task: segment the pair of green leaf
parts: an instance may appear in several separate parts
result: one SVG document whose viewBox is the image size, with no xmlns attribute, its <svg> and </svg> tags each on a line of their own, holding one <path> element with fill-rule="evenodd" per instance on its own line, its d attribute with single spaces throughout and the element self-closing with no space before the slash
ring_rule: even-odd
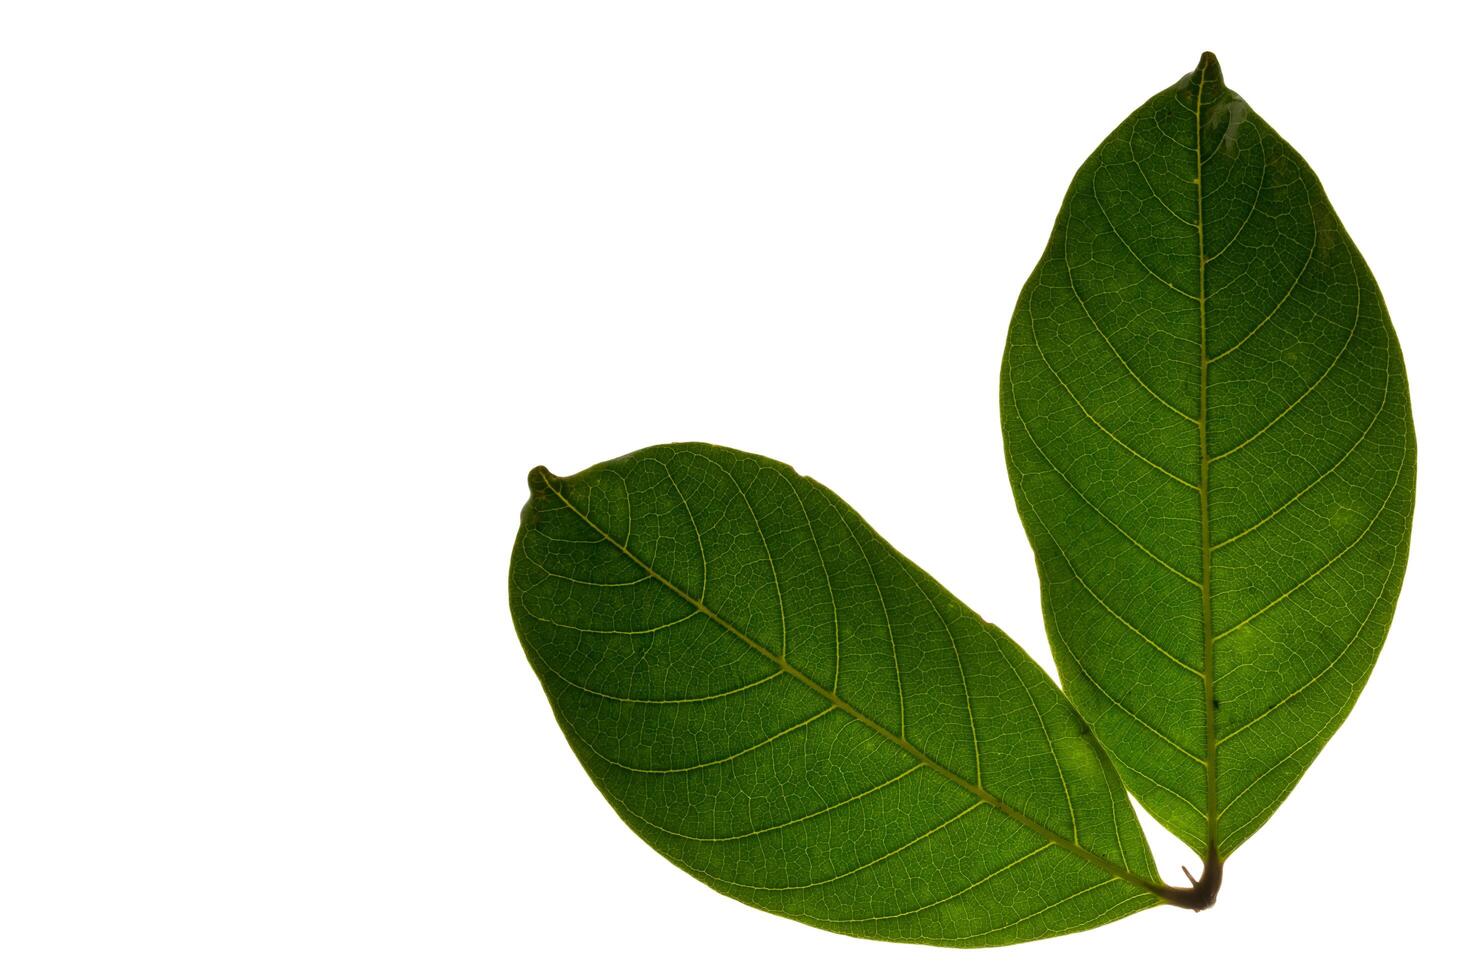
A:
<svg viewBox="0 0 1470 980">
<path fill-rule="evenodd" d="M 1198 909 L 1213 903 L 1224 861 L 1279 805 L 1356 700 L 1384 640 L 1406 562 L 1414 483 L 1414 444 L 1403 361 L 1377 287 L 1306 163 L 1234 94 L 1207 53 L 1194 72 L 1141 106 L 1082 165 L 1013 318 L 1001 378 L 1001 408 L 1011 485 L 1040 570 L 1044 615 L 1065 694 L 1010 640 L 892 548 L 831 490 L 770 459 L 698 443 L 650 448 L 563 479 L 537 468 L 511 567 L 511 605 L 519 635 L 572 747 L 617 812 L 660 853 L 717 889 L 747 903 L 827 929 L 874 938 L 969 946 L 1010 943 L 1088 928 L 1163 902 Z M 1162 883 L 1126 793 L 1200 854 L 1205 871 L 1191 889 Z"/>
</svg>

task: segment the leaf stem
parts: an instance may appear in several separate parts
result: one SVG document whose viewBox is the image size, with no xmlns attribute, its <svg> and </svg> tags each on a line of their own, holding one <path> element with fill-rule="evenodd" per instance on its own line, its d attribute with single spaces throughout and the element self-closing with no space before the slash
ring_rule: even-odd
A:
<svg viewBox="0 0 1470 980">
<path fill-rule="evenodd" d="M 1165 885 L 1151 890 L 1167 904 L 1198 912 L 1212 907 L 1215 903 L 1223 876 L 1223 863 L 1212 843 L 1208 852 L 1200 877 L 1197 881 L 1187 868 L 1183 869 L 1192 886 L 1185 888 Z"/>
</svg>

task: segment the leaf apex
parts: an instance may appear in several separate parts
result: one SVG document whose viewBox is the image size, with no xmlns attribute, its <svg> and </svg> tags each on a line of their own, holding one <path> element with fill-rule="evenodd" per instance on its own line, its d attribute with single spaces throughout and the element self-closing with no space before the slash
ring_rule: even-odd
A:
<svg viewBox="0 0 1470 980">
<path fill-rule="evenodd" d="M 1191 76 L 1192 83 L 1203 91 L 1213 93 L 1224 88 L 1223 72 L 1217 57 L 1212 51 L 1205 50 L 1201 55 L 1197 66 Z"/>
<path fill-rule="evenodd" d="M 528 475 L 527 480 L 532 502 L 555 491 L 561 479 L 549 471 L 543 464 L 532 469 Z"/>
</svg>

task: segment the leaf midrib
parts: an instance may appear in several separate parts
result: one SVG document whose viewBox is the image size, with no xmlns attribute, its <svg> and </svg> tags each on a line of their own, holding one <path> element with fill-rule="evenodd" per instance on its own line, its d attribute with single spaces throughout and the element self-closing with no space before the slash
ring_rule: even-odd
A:
<svg viewBox="0 0 1470 980">
<path fill-rule="evenodd" d="M 968 792 L 1006 816 L 1044 839 L 1070 852 L 1113 876 L 1148 892 L 1168 902 L 1174 889 L 1144 878 L 1060 835 L 1011 806 L 991 792 L 937 762 L 902 736 L 893 732 L 771 651 L 659 572 L 595 522 L 553 484 L 546 467 L 538 467 L 532 474 L 574 514 L 601 537 L 650 576 L 706 617 L 793 678 L 886 740 L 905 751 L 920 764 Z"/>
<path fill-rule="evenodd" d="M 1197 211 L 1199 342 L 1200 365 L 1198 426 L 1199 430 L 1200 468 L 1198 490 L 1200 502 L 1202 637 L 1203 642 L 1202 673 L 1204 696 L 1205 722 L 1206 862 L 1214 862 L 1217 848 L 1217 753 L 1214 681 L 1214 646 L 1212 605 L 1209 476 L 1211 461 L 1207 435 L 1209 368 L 1205 278 L 1208 259 L 1204 238 L 1202 134 L 1202 96 L 1210 70 L 1219 68 L 1212 56 L 1206 56 L 1200 65 L 1194 104 L 1195 128 L 1196 199 Z"/>
</svg>

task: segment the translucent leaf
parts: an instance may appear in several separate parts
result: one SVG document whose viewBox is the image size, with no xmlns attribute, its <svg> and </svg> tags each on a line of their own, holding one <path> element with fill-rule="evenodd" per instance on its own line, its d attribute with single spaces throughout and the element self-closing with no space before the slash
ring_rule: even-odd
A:
<svg viewBox="0 0 1470 980">
<path fill-rule="evenodd" d="M 1305 161 L 1225 84 L 1215 58 L 1206 53 L 1195 72 L 1141 106 L 1088 158 L 1068 191 L 1045 254 L 1021 294 L 1008 339 L 1001 386 L 1004 433 L 1014 493 L 1039 566 L 1047 627 L 1066 692 L 1112 756 L 1127 786 L 1162 823 L 1204 855 L 1229 855 L 1282 801 L 1353 705 L 1383 644 L 1406 563 L 1415 473 L 1414 441 L 1403 361 L 1377 285 Z"/>
<path fill-rule="evenodd" d="M 647 449 L 562 480 L 536 469 L 511 569 L 511 603 L 519 635 L 569 741 L 598 787 L 638 835 L 686 871 L 740 901 L 827 929 L 876 938 L 971 946 L 1016 942 L 1091 927 L 1155 904 L 1165 894 L 1124 791 L 1107 759 L 1051 680 L 997 628 L 986 623 L 885 542 L 833 492 L 772 459 L 691 443 Z"/>
</svg>

